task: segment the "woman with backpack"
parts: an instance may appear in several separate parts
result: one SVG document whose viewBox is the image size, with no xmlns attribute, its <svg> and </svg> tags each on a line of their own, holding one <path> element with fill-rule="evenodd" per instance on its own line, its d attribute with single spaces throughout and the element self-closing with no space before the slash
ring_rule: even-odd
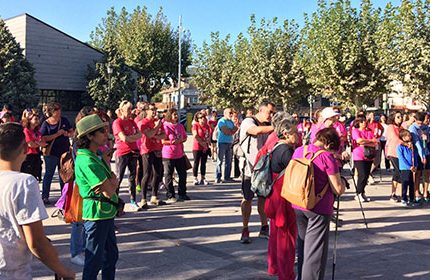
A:
<svg viewBox="0 0 430 280">
<path fill-rule="evenodd" d="M 282 188 L 284 176 L 284 171 L 288 164 L 294 152 L 294 148 L 299 140 L 298 130 L 287 114 L 281 112 L 276 114 L 273 118 L 274 131 L 279 139 L 277 143 L 267 141 L 269 151 L 271 150 L 271 157 L 270 166 L 273 173 L 273 183 L 271 195 L 266 198 L 265 205 L 265 212 L 267 217 L 271 219 L 270 226 L 270 232 L 268 248 L 268 271 L 269 275 L 277 275 L 279 279 L 289 280 L 295 278 L 294 268 L 295 254 L 295 249 L 297 234 L 297 229 L 295 213 L 290 203 L 281 197 Z M 278 119 L 282 114 L 282 120 Z"/>
<path fill-rule="evenodd" d="M 329 230 L 330 220 L 333 213 L 334 196 L 344 194 L 345 187 L 341 179 L 338 166 L 335 157 L 332 155 L 338 151 L 341 143 L 339 135 L 334 128 L 324 128 L 317 133 L 313 144 L 296 149 L 291 159 L 309 158 L 319 152 L 312 162 L 314 172 L 315 194 L 320 194 L 321 198 L 312 209 L 306 209 L 293 204 L 293 207 L 295 212 L 298 232 L 297 245 L 298 262 L 297 269 L 297 279 L 324 279 L 325 269 L 327 260 L 329 239 Z M 298 173 L 297 176 L 303 176 Z"/>
</svg>

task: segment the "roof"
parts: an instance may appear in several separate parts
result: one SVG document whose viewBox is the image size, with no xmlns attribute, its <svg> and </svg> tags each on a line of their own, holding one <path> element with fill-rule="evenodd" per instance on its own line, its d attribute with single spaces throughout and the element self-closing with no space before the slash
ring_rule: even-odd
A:
<svg viewBox="0 0 430 280">
<path fill-rule="evenodd" d="M 24 13 L 19 15 L 5 19 L 3 20 L 6 21 L 11 20 L 19 17 L 26 16 L 27 16 L 56 31 L 66 36 L 79 43 L 100 53 L 104 55 L 106 53 L 94 47 L 87 43 L 83 42 L 80 40 L 68 34 L 37 18 L 27 13 Z M 134 67 L 127 65 L 129 68 L 141 75 L 142 75 L 142 73 Z"/>
</svg>

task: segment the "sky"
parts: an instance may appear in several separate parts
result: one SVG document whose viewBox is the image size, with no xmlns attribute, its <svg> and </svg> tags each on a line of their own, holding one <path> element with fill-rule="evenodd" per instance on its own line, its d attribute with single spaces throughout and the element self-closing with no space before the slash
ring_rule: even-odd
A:
<svg viewBox="0 0 430 280">
<path fill-rule="evenodd" d="M 130 12 L 139 5 L 146 6 L 151 14 L 155 15 L 159 8 L 163 7 L 164 13 L 173 26 L 177 27 L 180 15 L 182 16 L 183 28 L 190 31 L 193 42 L 198 48 L 205 41 L 209 41 L 211 32 L 219 31 L 222 38 L 230 33 L 234 39 L 241 32 L 246 32 L 252 14 L 256 15 L 257 19 L 277 17 L 279 22 L 288 19 L 293 19 L 302 25 L 304 12 L 310 14 L 317 9 L 317 0 L 168 0 L 148 1 L 126 0 L 75 0 L 71 1 L 57 0 L 0 0 L 0 18 L 5 19 L 27 13 L 75 38 L 85 42 L 89 41 L 90 34 L 106 15 L 106 11 L 113 6 L 118 12 L 123 6 Z M 371 2 L 377 7 L 384 7 L 389 0 L 376 0 Z M 360 0 L 352 0 L 353 7 L 359 7 Z M 391 0 L 393 4 L 398 5 L 401 0 Z"/>
</svg>

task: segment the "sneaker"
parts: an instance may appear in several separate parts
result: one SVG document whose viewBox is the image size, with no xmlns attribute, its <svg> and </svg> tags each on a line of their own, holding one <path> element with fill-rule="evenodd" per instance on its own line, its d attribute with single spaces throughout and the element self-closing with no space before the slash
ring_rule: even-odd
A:
<svg viewBox="0 0 430 280">
<path fill-rule="evenodd" d="M 46 205 L 50 205 L 51 203 L 49 199 L 47 198 L 42 198 L 43 203 Z"/>
<path fill-rule="evenodd" d="M 150 202 L 150 204 L 158 206 L 166 205 L 166 202 L 163 201 L 154 196 L 152 196 Z"/>
<path fill-rule="evenodd" d="M 85 257 L 83 255 L 79 254 L 80 255 L 77 255 L 71 258 L 71 262 L 74 264 L 81 266 L 84 266 L 85 262 Z"/>
<path fill-rule="evenodd" d="M 200 182 L 196 179 L 194 179 L 193 184 L 196 186 L 200 184 Z"/>
<path fill-rule="evenodd" d="M 373 176 L 374 175 L 370 175 L 368 179 L 368 183 L 371 184 L 375 184 L 375 180 Z"/>
<path fill-rule="evenodd" d="M 358 201 L 365 202 L 365 200 L 361 194 L 356 194 L 354 198 L 357 202 Z"/>
<path fill-rule="evenodd" d="M 227 178 L 229 179 L 224 179 L 223 182 L 226 183 L 236 183 L 236 181 L 231 178 Z"/>
<path fill-rule="evenodd" d="M 390 197 L 390 201 L 398 203 L 396 202 L 400 202 L 400 198 L 395 194 L 392 194 Z"/>
<path fill-rule="evenodd" d="M 174 197 L 170 198 L 169 197 L 166 201 L 166 203 L 170 204 L 178 202 L 176 201 L 178 200 Z"/>
<path fill-rule="evenodd" d="M 401 200 L 401 205 L 404 207 L 408 207 L 409 206 L 407 202 L 405 200 Z"/>
<path fill-rule="evenodd" d="M 249 236 L 249 231 L 247 227 L 245 228 L 243 228 L 240 241 L 243 244 L 247 244 L 251 243 L 251 240 Z"/>
<path fill-rule="evenodd" d="M 269 226 L 267 225 L 263 226 L 262 226 L 259 233 L 258 237 L 261 238 L 265 239 L 269 239 Z"/>
<path fill-rule="evenodd" d="M 179 195 L 178 201 L 187 201 L 192 199 L 188 196 L 186 195 L 185 195 Z"/>
<path fill-rule="evenodd" d="M 429 197 L 423 197 L 424 202 L 428 203 L 430 201 Z"/>
<path fill-rule="evenodd" d="M 115 234 L 118 234 L 119 233 L 119 229 L 115 224 L 114 226 Z"/>
<path fill-rule="evenodd" d="M 364 202 L 370 202 L 371 201 L 369 197 L 367 197 L 364 193 L 362 194 L 361 195 L 364 200 Z"/>
<path fill-rule="evenodd" d="M 205 186 L 209 185 L 209 183 L 206 179 L 204 179 L 200 181 L 201 186 L 202 185 L 207 185 Z"/>
<path fill-rule="evenodd" d="M 141 201 L 141 205 L 143 206 L 139 207 L 142 209 L 140 210 L 145 210 L 149 209 L 148 202 L 147 203 L 146 199 L 142 199 Z"/>
<path fill-rule="evenodd" d="M 137 212 L 142 211 L 142 208 L 133 200 L 130 201 L 131 208 Z"/>
<path fill-rule="evenodd" d="M 221 179 L 217 178 L 215 182 L 215 183 L 220 184 L 221 183 Z"/>
</svg>

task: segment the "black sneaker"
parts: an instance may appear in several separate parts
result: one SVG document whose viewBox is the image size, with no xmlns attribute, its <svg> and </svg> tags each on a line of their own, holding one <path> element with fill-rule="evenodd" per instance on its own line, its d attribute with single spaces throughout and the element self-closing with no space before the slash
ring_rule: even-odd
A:
<svg viewBox="0 0 430 280">
<path fill-rule="evenodd" d="M 192 199 L 188 196 L 186 195 L 181 195 L 178 197 L 178 201 L 187 201 Z"/>
<path fill-rule="evenodd" d="M 261 227 L 258 237 L 261 238 L 265 239 L 269 239 L 269 226 L 267 225 L 265 225 Z"/>
</svg>

